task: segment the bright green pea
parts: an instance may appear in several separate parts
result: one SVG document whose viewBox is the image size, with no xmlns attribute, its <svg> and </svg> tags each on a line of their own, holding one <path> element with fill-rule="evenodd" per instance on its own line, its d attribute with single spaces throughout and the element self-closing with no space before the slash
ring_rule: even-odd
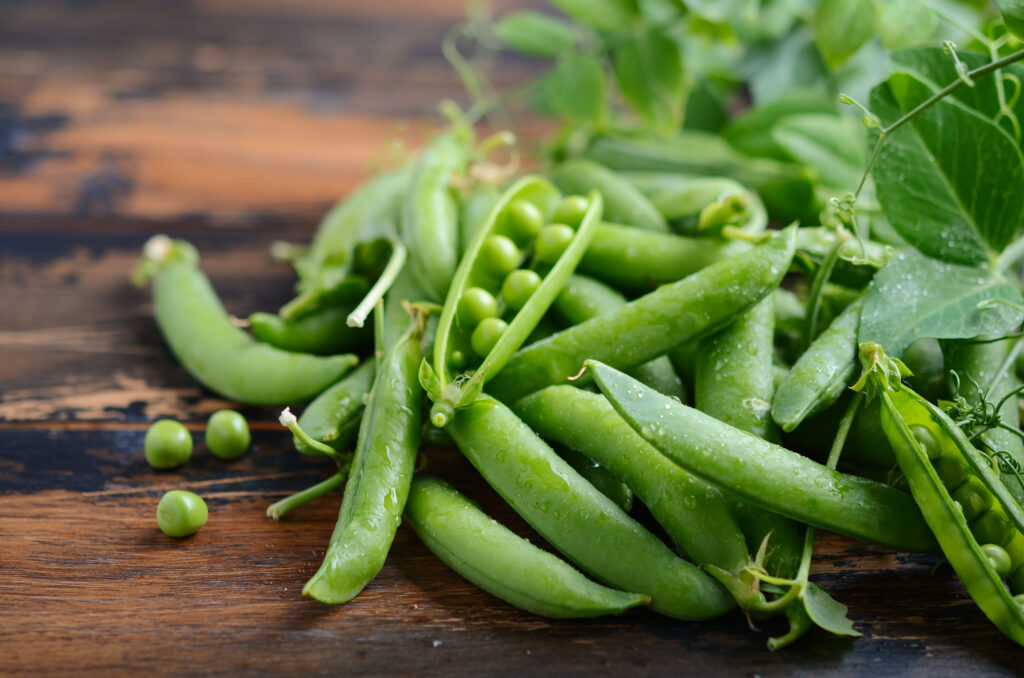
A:
<svg viewBox="0 0 1024 678">
<path fill-rule="evenodd" d="M 941 456 L 941 446 L 933 433 L 928 429 L 921 425 L 914 425 L 909 428 L 911 432 L 930 460 L 934 461 Z"/>
<path fill-rule="evenodd" d="M 208 509 L 203 499 L 194 493 L 181 490 L 172 490 L 165 493 L 158 503 L 156 514 L 158 527 L 167 535 L 173 537 L 184 537 L 195 533 L 206 523 L 208 516 Z"/>
<path fill-rule="evenodd" d="M 455 349 L 451 353 L 448 360 L 449 368 L 453 370 L 460 370 L 466 367 L 468 361 L 463 351 Z"/>
<path fill-rule="evenodd" d="M 1000 546 L 995 544 L 987 543 L 989 544 L 983 544 L 980 548 L 992 567 L 1000 578 L 1004 578 L 1010 573 L 1011 565 L 1011 559 L 1007 551 Z"/>
<path fill-rule="evenodd" d="M 572 195 L 564 198 L 558 205 L 555 210 L 553 217 L 553 221 L 569 225 L 575 228 L 579 226 L 589 206 L 587 199 L 583 196 L 577 195 Z"/>
<path fill-rule="evenodd" d="M 521 259 L 521 253 L 517 246 L 510 238 L 500 235 L 490 235 L 483 243 L 479 255 L 479 262 L 493 277 L 502 278 L 518 267 Z"/>
<path fill-rule="evenodd" d="M 570 226 L 563 224 L 549 224 L 542 229 L 535 242 L 535 250 L 539 261 L 551 264 L 555 263 L 571 242 L 575 235 L 575 231 Z"/>
<path fill-rule="evenodd" d="M 498 306 L 497 301 L 491 293 L 481 287 L 470 287 L 464 291 L 458 302 L 458 312 L 461 323 L 472 328 L 486 318 L 498 316 Z"/>
<path fill-rule="evenodd" d="M 951 494 L 952 498 L 961 505 L 966 520 L 970 522 L 989 509 L 993 503 L 993 496 L 978 478 L 971 476 Z"/>
<path fill-rule="evenodd" d="M 473 349 L 479 356 L 484 357 L 489 354 L 508 327 L 506 322 L 498 318 L 485 318 L 474 330 L 471 337 L 471 345 Z"/>
<path fill-rule="evenodd" d="M 541 284 L 542 280 L 539 274 L 529 269 L 517 269 L 508 275 L 503 282 L 500 294 L 502 298 L 508 306 L 515 310 L 521 309 Z"/>
<path fill-rule="evenodd" d="M 990 510 L 982 514 L 971 526 L 971 530 L 978 542 L 982 544 L 995 544 L 1001 546 L 1007 545 L 1012 538 L 1014 533 L 1010 525 L 1002 515 Z"/>
<path fill-rule="evenodd" d="M 934 462 L 934 467 L 940 479 L 946 488 L 951 491 L 960 486 L 967 478 L 967 468 L 963 461 L 956 457 L 952 456 L 943 456 Z"/>
<path fill-rule="evenodd" d="M 232 410 L 221 410 L 214 413 L 208 421 L 205 437 L 206 446 L 213 455 L 223 460 L 234 460 L 243 456 L 249 447 L 251 439 L 250 431 L 246 420 L 242 414 Z"/>
<path fill-rule="evenodd" d="M 506 222 L 509 233 L 514 240 L 521 244 L 525 244 L 537 236 L 544 224 L 544 216 L 536 205 L 529 201 L 521 199 L 512 202 L 508 207 Z"/>
<path fill-rule="evenodd" d="M 193 445 L 191 436 L 187 429 L 179 422 L 165 419 L 158 421 L 151 426 L 145 435 L 144 446 L 145 457 L 150 466 L 157 469 L 170 469 L 184 464 L 191 456 Z"/>
</svg>

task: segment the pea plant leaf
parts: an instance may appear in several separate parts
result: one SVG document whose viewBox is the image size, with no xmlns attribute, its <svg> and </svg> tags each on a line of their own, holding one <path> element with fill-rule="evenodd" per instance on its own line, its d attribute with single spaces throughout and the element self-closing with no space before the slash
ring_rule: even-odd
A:
<svg viewBox="0 0 1024 678">
<path fill-rule="evenodd" d="M 1005 131 L 976 111 L 948 98 L 933 105 L 893 132 L 883 145 L 873 169 L 877 198 L 892 226 L 909 243 L 925 254 L 942 260 L 965 264 L 989 262 L 1015 237 L 1024 218 L 1024 159 L 1017 144 Z M 910 73 L 895 73 L 872 91 L 871 109 L 885 123 L 890 124 L 933 94 L 932 88 Z"/>
<path fill-rule="evenodd" d="M 814 169 L 825 186 L 839 190 L 852 190 L 859 181 L 866 163 L 864 137 L 864 128 L 853 120 L 836 115 L 818 114 L 791 115 L 780 120 L 772 130 L 772 138 L 794 159 Z"/>
<path fill-rule="evenodd" d="M 630 0 L 551 0 L 551 3 L 563 12 L 582 24 L 595 29 L 611 32 L 621 32 L 630 28 L 639 18 L 634 2 Z"/>
<path fill-rule="evenodd" d="M 823 588 L 813 583 L 808 582 L 802 596 L 805 611 L 812 621 L 819 627 L 837 635 L 856 637 L 863 635 L 854 629 L 853 624 L 846 615 L 848 610 L 847 606 L 837 601 Z"/>
<path fill-rule="evenodd" d="M 1007 30 L 1020 40 L 1024 40 L 1024 0 L 996 0 L 996 4 L 1002 13 Z"/>
<path fill-rule="evenodd" d="M 606 103 L 606 87 L 605 72 L 601 65 L 594 57 L 580 54 L 572 54 L 561 59 L 545 79 L 545 92 L 548 104 L 557 115 L 577 123 L 597 122 L 604 119 Z"/>
<path fill-rule="evenodd" d="M 1012 330 L 1024 320 L 1024 314 L 999 300 L 1021 305 L 1021 293 L 999 273 L 987 268 L 960 265 L 934 260 L 909 249 L 900 253 L 875 275 L 866 296 L 860 322 L 858 342 L 878 342 L 892 355 L 899 356 L 918 338 L 927 337 L 940 339 L 971 338 L 981 335 L 999 335 Z"/>
<path fill-rule="evenodd" d="M 628 103 L 643 118 L 658 128 L 671 132 L 679 127 L 685 96 L 683 63 L 681 51 L 677 42 L 661 31 L 652 29 L 638 34 L 615 49 L 613 53 L 613 62 L 620 91 Z"/>
<path fill-rule="evenodd" d="M 495 34 L 502 42 L 517 51 L 528 55 L 552 58 L 573 49 L 577 43 L 576 32 L 568 22 L 533 11 L 520 11 L 507 14 L 495 26 Z"/>
<path fill-rule="evenodd" d="M 813 17 L 813 27 L 818 48 L 829 67 L 835 69 L 841 66 L 874 35 L 875 15 L 875 7 L 874 0 L 821 0 Z"/>
<path fill-rule="evenodd" d="M 907 48 L 924 42 L 934 33 L 937 23 L 936 15 L 928 8 L 923 0 L 887 0 L 880 4 L 877 20 L 877 29 L 883 46 L 891 51 Z"/>
</svg>

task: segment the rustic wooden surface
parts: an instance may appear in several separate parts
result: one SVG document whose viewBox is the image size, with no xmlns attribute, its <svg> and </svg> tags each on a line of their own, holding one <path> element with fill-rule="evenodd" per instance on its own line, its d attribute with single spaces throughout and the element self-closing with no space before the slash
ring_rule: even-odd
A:
<svg viewBox="0 0 1024 678">
<path fill-rule="evenodd" d="M 202 421 L 224 403 L 201 389 L 175 364 L 154 327 L 147 297 L 126 281 L 137 252 L 148 235 L 163 231 L 192 238 L 202 251 L 204 266 L 233 313 L 274 308 L 288 297 L 291 276 L 266 255 L 271 240 L 308 238 L 319 212 L 361 179 L 366 169 L 389 158 L 389 140 L 399 133 L 416 142 L 441 97 L 457 97 L 461 89 L 439 54 L 440 39 L 463 11 L 458 0 L 382 0 L 372 3 L 332 0 L 206 0 L 135 3 L 126 0 L 0 1 L 0 304 L 0 675 L 103 674 L 492 674 L 892 675 L 1011 674 L 1020 671 L 1024 651 L 1000 635 L 975 608 L 947 567 L 932 571 L 938 559 L 895 554 L 835 536 L 821 541 L 813 575 L 845 603 L 864 637 L 851 642 L 812 632 L 796 646 L 775 655 L 764 648 L 768 630 L 752 631 L 737 613 L 703 625 L 675 622 L 643 610 L 595 622 L 551 622 L 516 611 L 474 588 L 444 567 L 403 526 L 383 573 L 354 602 L 337 609 L 300 598 L 301 585 L 317 568 L 336 515 L 338 497 L 322 500 L 276 524 L 262 515 L 267 504 L 326 475 L 323 465 L 297 457 L 268 410 L 246 410 L 256 434 L 253 452 L 235 464 L 218 463 L 199 444 L 192 462 L 178 472 L 156 473 L 143 462 L 141 444 L 147 421 L 168 415 L 186 421 L 201 441 Z M 206 528 L 190 539 L 170 540 L 157 531 L 152 513 L 162 490 L 191 488 L 208 498 L 212 515 Z M 431 451 L 429 467 L 477 498 L 497 517 L 528 533 L 453 450 Z M 527 61 L 508 61 L 501 76 L 514 84 L 537 68 Z"/>
</svg>

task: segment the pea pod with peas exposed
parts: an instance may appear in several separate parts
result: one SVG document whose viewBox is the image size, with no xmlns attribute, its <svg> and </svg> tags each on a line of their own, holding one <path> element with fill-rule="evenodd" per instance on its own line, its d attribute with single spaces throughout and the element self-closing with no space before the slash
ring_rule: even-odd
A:
<svg viewBox="0 0 1024 678">
<path fill-rule="evenodd" d="M 887 357 L 878 344 L 865 343 L 860 346 L 860 357 L 865 372 L 856 387 L 881 400 L 882 427 L 891 445 L 914 498 L 943 552 L 978 606 L 1000 630 L 1019 644 L 1024 644 L 1024 609 L 1003 581 L 1008 577 L 1018 596 L 1024 591 L 1024 512 L 993 470 L 991 460 L 975 448 L 956 424 L 939 409 L 901 383 L 907 369 L 898 361 Z"/>
<path fill-rule="evenodd" d="M 203 384 L 220 395 L 239 402 L 256 405 L 281 405 L 309 400 L 345 374 L 358 362 L 358 357 L 350 354 L 326 357 L 287 352 L 256 341 L 233 323 L 206 277 L 198 267 L 198 254 L 188 242 L 155 235 L 145 246 L 142 265 L 152 277 L 154 313 L 160 330 L 172 351 L 187 371 Z"/>
<path fill-rule="evenodd" d="M 910 496 L 889 486 L 832 470 L 805 457 L 751 435 L 659 394 L 626 375 L 597 361 L 587 361 L 588 370 L 593 372 L 596 383 L 615 408 L 638 433 L 668 457 L 685 468 L 757 505 L 807 524 L 905 551 L 929 552 L 936 550 L 936 542 Z"/>
</svg>

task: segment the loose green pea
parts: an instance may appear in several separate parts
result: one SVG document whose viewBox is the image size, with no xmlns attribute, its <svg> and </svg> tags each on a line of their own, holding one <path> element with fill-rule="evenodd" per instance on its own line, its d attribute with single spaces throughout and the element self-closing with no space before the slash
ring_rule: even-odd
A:
<svg viewBox="0 0 1024 678">
<path fill-rule="evenodd" d="M 547 225 L 542 229 L 535 242 L 535 250 L 538 260 L 544 263 L 552 264 L 556 262 L 571 242 L 575 235 L 575 231 L 568 225 L 558 223 Z"/>
<path fill-rule="evenodd" d="M 458 303 L 458 311 L 460 320 L 467 326 L 475 326 L 486 318 L 495 317 L 498 313 L 498 305 L 496 299 L 489 291 L 479 287 L 470 287 L 464 291 Z"/>
<path fill-rule="evenodd" d="M 975 477 L 970 477 L 951 494 L 952 498 L 960 504 L 966 520 L 970 522 L 992 507 L 993 502 L 993 496 L 981 481 Z"/>
<path fill-rule="evenodd" d="M 484 267 L 493 277 L 502 278 L 519 266 L 521 255 L 520 251 L 516 245 L 510 238 L 500 235 L 491 235 L 485 239 L 482 245 L 479 256 L 480 265 Z"/>
<path fill-rule="evenodd" d="M 466 367 L 468 362 L 466 356 L 463 351 L 456 349 L 451 352 L 448 362 L 450 369 L 458 371 Z"/>
<path fill-rule="evenodd" d="M 517 311 L 524 306 L 540 285 L 542 280 L 539 274 L 529 269 L 517 269 L 508 275 L 503 282 L 500 294 L 507 305 Z"/>
<path fill-rule="evenodd" d="M 971 530 L 980 544 L 995 544 L 999 546 L 1006 546 L 1012 538 L 1014 533 L 1008 522 L 1002 515 L 990 510 L 982 514 L 972 525 Z"/>
<path fill-rule="evenodd" d="M 509 206 L 506 220 L 507 228 L 511 237 L 519 243 L 524 244 L 536 237 L 544 224 L 544 216 L 538 207 L 532 202 L 520 199 L 512 202 Z"/>
<path fill-rule="evenodd" d="M 507 323 L 500 318 L 485 318 L 473 331 L 470 342 L 472 348 L 479 356 L 484 357 L 489 354 L 508 327 Z"/>
<path fill-rule="evenodd" d="M 589 205 L 587 200 L 584 196 L 578 195 L 572 195 L 564 198 L 558 205 L 555 210 L 553 217 L 553 221 L 569 225 L 573 227 L 578 227 L 582 220 Z"/>
<path fill-rule="evenodd" d="M 958 458 L 951 456 L 944 456 L 935 461 L 934 467 L 940 479 L 946 488 L 951 492 L 961 485 L 966 480 L 967 474 L 967 469 L 964 463 Z"/>
<path fill-rule="evenodd" d="M 931 431 L 922 425 L 911 425 L 910 430 L 926 455 L 933 461 L 937 459 L 941 456 L 941 446 Z"/>
<path fill-rule="evenodd" d="M 232 460 L 240 458 L 248 450 L 251 440 L 250 430 L 244 416 L 234 410 L 221 410 L 214 413 L 208 421 L 205 437 L 206 446 L 213 455 L 224 460 Z"/>
<path fill-rule="evenodd" d="M 980 548 L 999 577 L 1004 578 L 1010 573 L 1011 565 L 1011 560 L 1007 551 L 1000 546 L 995 544 L 987 543 L 989 544 L 982 544 Z"/>
<path fill-rule="evenodd" d="M 172 490 L 165 493 L 158 503 L 156 514 L 158 527 L 167 535 L 173 537 L 184 537 L 195 533 L 205 524 L 208 518 L 208 509 L 203 499 L 194 493 L 181 490 Z"/>
<path fill-rule="evenodd" d="M 179 422 L 165 419 L 156 422 L 147 431 L 144 442 L 145 457 L 150 466 L 157 469 L 170 469 L 184 464 L 191 456 L 193 445 L 191 436 L 187 429 Z"/>
</svg>

